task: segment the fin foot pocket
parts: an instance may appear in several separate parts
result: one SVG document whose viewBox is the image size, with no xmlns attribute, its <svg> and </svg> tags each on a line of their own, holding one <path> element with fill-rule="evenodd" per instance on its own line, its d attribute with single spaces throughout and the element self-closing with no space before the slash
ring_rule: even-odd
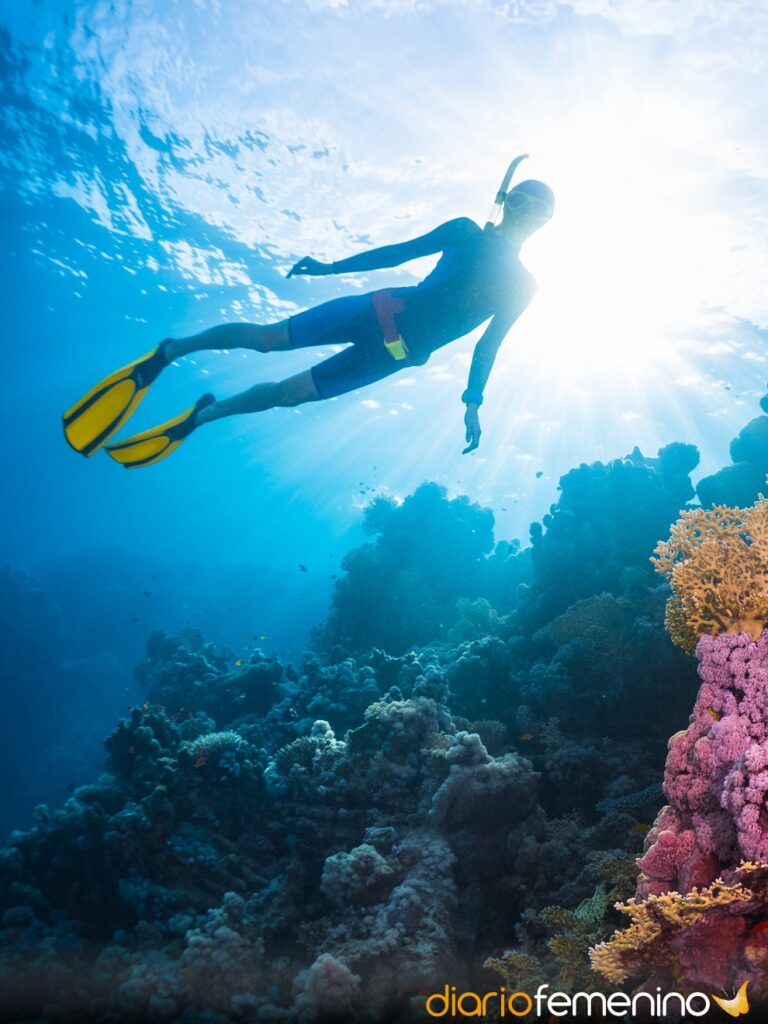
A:
<svg viewBox="0 0 768 1024">
<path fill-rule="evenodd" d="M 112 459 L 128 469 L 144 467 L 160 461 L 170 455 L 197 426 L 195 420 L 198 412 L 215 401 L 214 395 L 206 393 L 194 405 L 176 417 L 158 426 L 135 435 L 123 441 L 108 445 L 105 449 Z"/>
</svg>

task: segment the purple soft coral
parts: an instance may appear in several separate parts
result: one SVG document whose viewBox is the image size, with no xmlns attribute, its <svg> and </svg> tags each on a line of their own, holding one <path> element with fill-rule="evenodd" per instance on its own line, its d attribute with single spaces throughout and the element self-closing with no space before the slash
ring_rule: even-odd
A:
<svg viewBox="0 0 768 1024">
<path fill-rule="evenodd" d="M 702 683 L 688 728 L 670 738 L 664 787 L 669 802 L 646 839 L 645 852 L 639 863 L 642 872 L 637 897 L 674 890 L 684 893 L 711 883 L 725 870 L 736 867 L 741 860 L 768 861 L 768 629 L 754 643 L 748 634 L 702 636 L 696 649 Z"/>
</svg>

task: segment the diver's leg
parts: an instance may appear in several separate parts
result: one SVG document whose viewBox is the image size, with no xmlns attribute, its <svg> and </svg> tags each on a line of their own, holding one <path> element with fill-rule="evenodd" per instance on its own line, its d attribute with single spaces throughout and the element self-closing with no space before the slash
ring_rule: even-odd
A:
<svg viewBox="0 0 768 1024">
<path fill-rule="evenodd" d="M 166 357 L 169 362 L 196 351 L 218 349 L 245 348 L 261 352 L 284 351 L 292 348 L 287 319 L 276 323 L 262 325 L 247 323 L 227 323 L 216 326 L 189 337 L 177 339 L 169 339 L 166 343 Z"/>
<path fill-rule="evenodd" d="M 186 338 L 172 339 L 166 342 L 166 357 L 169 362 L 199 350 L 246 348 L 261 352 L 283 351 L 311 347 L 327 343 L 345 343 L 354 340 L 355 329 L 352 321 L 361 315 L 371 316 L 370 295 L 353 295 L 330 300 L 279 322 L 263 325 L 247 323 L 232 323 L 222 324 Z"/>
<path fill-rule="evenodd" d="M 201 410 L 196 417 L 196 426 L 221 418 L 235 415 L 260 412 L 279 407 L 292 407 L 321 399 L 310 369 L 283 381 L 274 383 L 260 383 L 245 391 L 230 398 L 215 402 Z"/>
</svg>

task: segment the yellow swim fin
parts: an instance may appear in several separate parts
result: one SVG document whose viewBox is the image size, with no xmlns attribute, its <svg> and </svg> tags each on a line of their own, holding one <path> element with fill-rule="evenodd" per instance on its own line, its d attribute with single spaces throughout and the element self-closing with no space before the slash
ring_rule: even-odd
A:
<svg viewBox="0 0 768 1024">
<path fill-rule="evenodd" d="M 87 457 L 99 449 L 122 425 L 135 410 L 149 387 L 157 378 L 168 362 L 166 354 L 167 341 L 163 341 L 146 355 L 116 371 L 101 382 L 63 415 L 64 436 L 74 449 Z"/>
<path fill-rule="evenodd" d="M 195 419 L 198 412 L 216 400 L 211 393 L 202 396 L 194 405 L 178 416 L 161 425 L 138 434 L 121 442 L 114 442 L 105 449 L 112 459 L 127 468 L 136 468 L 150 465 L 163 459 L 173 452 L 196 427 Z"/>
</svg>

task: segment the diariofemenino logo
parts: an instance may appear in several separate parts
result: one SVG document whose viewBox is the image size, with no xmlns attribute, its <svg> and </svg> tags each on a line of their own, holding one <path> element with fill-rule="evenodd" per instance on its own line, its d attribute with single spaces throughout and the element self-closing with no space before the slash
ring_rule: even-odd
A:
<svg viewBox="0 0 768 1024">
<path fill-rule="evenodd" d="M 579 992 L 571 994 L 557 991 L 548 993 L 549 985 L 541 984 L 533 996 L 524 991 L 507 992 L 505 987 L 481 995 L 472 991 L 458 992 L 456 986 L 446 984 L 443 991 L 430 994 L 426 1001 L 426 1010 L 431 1018 L 480 1018 L 492 1014 L 502 1020 L 526 1017 L 534 1011 L 538 1017 L 547 1014 L 557 1017 L 580 1014 L 605 1018 L 612 1016 L 624 1018 L 628 1014 L 664 1018 L 671 1014 L 675 1016 L 688 1015 L 693 1018 L 703 1017 L 710 1011 L 713 1002 L 731 1016 L 737 1017 L 750 1012 L 746 991 L 749 981 L 745 981 L 734 997 L 728 999 L 696 991 L 685 996 L 677 992 L 662 993 L 659 986 L 655 992 L 638 992 L 632 995 L 620 992 L 610 994 Z"/>
</svg>

